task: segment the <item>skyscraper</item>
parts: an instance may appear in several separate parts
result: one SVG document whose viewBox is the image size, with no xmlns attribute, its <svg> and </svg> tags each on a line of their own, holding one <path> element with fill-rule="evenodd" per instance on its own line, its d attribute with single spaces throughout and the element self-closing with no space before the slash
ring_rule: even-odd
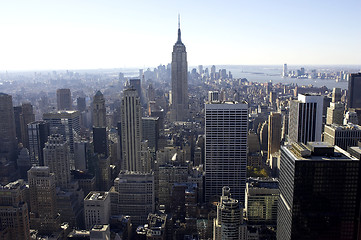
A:
<svg viewBox="0 0 361 240">
<path fill-rule="evenodd" d="M 287 64 L 284 64 L 283 66 L 283 70 L 282 75 L 283 77 L 287 77 L 288 75 L 288 73 Z"/>
<path fill-rule="evenodd" d="M 60 134 L 63 136 L 64 140 L 68 142 L 70 150 L 70 153 L 73 154 L 74 152 L 74 142 L 76 141 L 76 137 L 80 132 L 80 113 L 77 111 L 59 111 L 55 112 L 47 113 L 43 114 L 43 120 L 49 122 L 50 132 L 52 134 Z"/>
<path fill-rule="evenodd" d="M 268 125 L 268 149 L 267 153 L 268 155 L 268 159 L 270 159 L 270 155 L 274 153 L 279 151 L 281 142 L 281 132 L 282 128 L 281 121 L 281 113 L 272 112 L 269 116 Z"/>
<path fill-rule="evenodd" d="M 140 155 L 142 135 L 142 123 L 141 106 L 139 97 L 137 92 L 134 88 L 130 88 L 123 91 L 123 98 L 121 102 L 121 137 L 123 154 L 122 165 L 122 170 L 137 171 L 141 171 L 141 166 Z"/>
<path fill-rule="evenodd" d="M 70 169 L 69 150 L 68 145 L 61 135 L 57 134 L 53 134 L 49 136 L 48 141 L 45 145 L 44 150 L 44 165 L 49 167 L 50 171 L 55 174 L 56 186 L 63 189 L 67 189 L 69 185 L 70 181 Z"/>
<path fill-rule="evenodd" d="M 243 208 L 239 200 L 235 199 L 236 198 L 231 198 L 230 188 L 226 186 L 222 188 L 222 194 L 219 202 L 217 206 L 217 217 L 214 221 L 213 234 L 213 239 L 218 240 L 235 240 L 246 239 L 245 234 L 245 228 L 246 227 L 242 226 L 243 222 Z"/>
<path fill-rule="evenodd" d="M 206 104 L 205 107 L 205 191 L 205 200 L 208 201 L 215 197 L 222 195 L 222 187 L 229 186 L 232 190 L 232 197 L 244 203 L 245 188 L 246 184 L 247 146 L 248 118 L 248 104 L 228 102 L 217 104 Z"/>
<path fill-rule="evenodd" d="M 12 96 L 4 93 L 0 93 L 0 150 L 0 158 L 4 157 L 8 160 L 15 160 L 15 152 L 17 144 L 16 135 L 14 116 L 12 98 Z"/>
<path fill-rule="evenodd" d="M 361 108 L 361 91 L 360 93 L 361 85 L 361 73 L 357 73 L 353 74 L 350 74 L 350 76 L 348 84 L 348 108 Z"/>
<path fill-rule="evenodd" d="M 177 42 L 173 45 L 172 60 L 171 66 L 172 92 L 171 121 L 183 121 L 187 120 L 188 116 L 188 81 L 187 58 L 186 46 L 182 43 L 181 38 L 180 21 L 178 24 L 178 38 Z"/>
<path fill-rule="evenodd" d="M 28 172 L 28 178 L 30 197 L 30 205 L 31 209 L 30 216 L 31 229 L 38 229 L 40 234 L 50 234 L 55 231 L 59 230 L 60 226 L 60 217 L 57 211 L 56 193 L 55 178 L 54 173 L 51 173 L 49 167 L 45 166 L 33 166 Z"/>
<path fill-rule="evenodd" d="M 45 147 L 45 143 L 46 143 L 50 134 L 49 129 L 49 123 L 48 123 L 44 121 L 34 121 L 36 122 L 29 123 L 28 126 L 29 147 L 29 151 L 30 159 L 32 165 L 43 166 L 44 166 L 43 149 Z"/>
<path fill-rule="evenodd" d="M 99 91 L 97 91 L 93 99 L 93 110 L 92 114 L 93 118 L 93 127 L 101 128 L 105 128 L 106 126 L 106 115 L 105 100 L 102 93 Z"/>
<path fill-rule="evenodd" d="M 288 132 L 289 130 L 289 142 L 301 142 L 306 144 L 309 141 L 321 141 L 322 125 L 323 101 L 323 96 L 304 94 L 298 94 L 298 100 L 293 100 L 290 102 L 289 125 Z"/>
<path fill-rule="evenodd" d="M 29 103 L 23 103 L 21 107 L 22 111 L 20 115 L 20 119 L 21 137 L 21 141 L 24 147 L 29 148 L 29 142 L 28 129 L 27 127 L 28 123 L 35 121 L 35 116 L 33 112 L 33 106 Z"/>
<path fill-rule="evenodd" d="M 334 147 L 328 144 L 320 142 L 309 142 L 307 146 L 301 143 L 294 143 L 291 145 L 281 147 L 281 168 L 279 180 L 280 197 L 278 203 L 277 235 L 277 239 L 288 240 L 311 240 L 318 239 L 339 240 L 341 239 L 346 240 L 357 239 L 359 214 L 360 192 L 360 187 L 359 183 L 360 175 L 360 161 L 338 147 Z"/>
<path fill-rule="evenodd" d="M 71 92 L 70 89 L 57 89 L 57 109 L 60 110 L 71 110 L 72 108 Z"/>
</svg>

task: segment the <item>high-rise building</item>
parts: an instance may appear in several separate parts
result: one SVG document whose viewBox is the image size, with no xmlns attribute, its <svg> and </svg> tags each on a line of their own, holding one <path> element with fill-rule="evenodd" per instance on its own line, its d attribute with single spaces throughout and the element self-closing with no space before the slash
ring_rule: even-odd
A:
<svg viewBox="0 0 361 240">
<path fill-rule="evenodd" d="M 361 108 L 361 91 L 360 93 L 361 85 L 361 72 L 359 73 L 350 74 L 350 77 L 348 83 L 348 104 L 347 102 L 348 108 Z"/>
<path fill-rule="evenodd" d="M 287 77 L 288 75 L 288 73 L 287 64 L 284 64 L 283 66 L 283 70 L 282 75 L 283 77 Z"/>
<path fill-rule="evenodd" d="M 35 115 L 33 112 L 33 106 L 29 103 L 23 103 L 21 107 L 20 121 L 21 137 L 21 141 L 24 147 L 29 148 L 29 139 L 27 125 L 31 122 L 35 121 Z"/>
<path fill-rule="evenodd" d="M 93 103 L 92 107 L 93 111 L 92 113 L 93 119 L 93 127 L 101 128 L 105 128 L 107 124 L 106 123 L 106 113 L 105 100 L 103 94 L 99 91 L 97 91 L 93 99 Z"/>
<path fill-rule="evenodd" d="M 30 223 L 31 229 L 37 229 L 40 234 L 50 234 L 54 232 L 59 230 L 60 226 L 60 216 L 57 211 L 55 177 L 54 173 L 51 173 L 49 167 L 45 166 L 33 166 L 28 172 L 28 178 L 30 197 L 30 206 L 31 210 L 30 215 Z"/>
<path fill-rule="evenodd" d="M 331 102 L 330 105 L 331 106 L 327 108 L 327 113 L 326 124 L 343 124 L 344 112 L 344 104 L 340 102 Z"/>
<path fill-rule="evenodd" d="M 205 199 L 208 203 L 213 197 L 219 197 L 222 193 L 222 188 L 227 185 L 233 189 L 233 197 L 241 202 L 244 202 L 244 198 L 246 183 L 247 150 L 248 116 L 248 104 L 243 103 L 225 102 L 221 104 L 206 104 L 205 107 L 205 191 Z"/>
<path fill-rule="evenodd" d="M 132 221 L 136 226 L 142 224 L 146 223 L 148 214 L 154 212 L 155 208 L 154 185 L 154 175 L 150 173 L 128 172 L 120 172 L 118 176 L 114 182 L 115 191 L 118 195 L 117 210 L 117 214 L 126 215 L 131 216 Z"/>
<path fill-rule="evenodd" d="M 323 96 L 304 94 L 298 94 L 298 100 L 293 100 L 290 102 L 289 123 L 289 129 L 288 127 L 289 136 L 288 141 L 292 143 L 293 142 L 301 142 L 306 144 L 309 141 L 321 141 L 322 125 L 323 100 Z"/>
<path fill-rule="evenodd" d="M 324 128 L 324 141 L 332 145 L 336 145 L 344 150 L 348 150 L 348 147 L 357 146 L 359 141 L 361 141 L 361 126 L 352 124 L 343 125 L 333 124 L 331 125 L 325 125 Z"/>
<path fill-rule="evenodd" d="M 337 240 L 342 239 L 346 240 L 357 239 L 359 214 L 360 192 L 360 163 L 359 159 L 353 157 L 345 151 L 336 146 L 334 147 L 326 143 L 320 142 L 308 142 L 307 146 L 302 143 L 293 143 L 290 145 L 281 147 L 281 168 L 279 180 L 280 197 L 278 203 L 277 235 L 277 239 L 287 240 L 292 239 L 307 240 L 322 239 Z"/>
<path fill-rule="evenodd" d="M 110 197 L 108 192 L 94 192 L 92 191 L 85 197 L 84 202 L 84 209 L 85 221 L 86 229 L 91 229 L 94 225 L 101 224 L 107 224 L 109 223 L 110 213 Z"/>
<path fill-rule="evenodd" d="M 58 134 L 53 134 L 49 136 L 48 141 L 45 145 L 44 150 L 44 165 L 49 167 L 50 172 L 55 173 L 55 181 L 56 186 L 63 189 L 67 189 L 69 185 L 70 181 L 70 165 L 69 152 L 68 143 L 64 140 L 62 136 Z"/>
<path fill-rule="evenodd" d="M 53 134 L 60 134 L 63 136 L 64 140 L 68 142 L 70 150 L 70 153 L 73 154 L 74 152 L 74 144 L 76 140 L 78 134 L 80 134 L 80 115 L 79 111 L 59 111 L 55 112 L 47 113 L 43 114 L 43 120 L 48 122 L 49 123 L 50 133 Z"/>
<path fill-rule="evenodd" d="M 77 110 L 81 112 L 85 111 L 86 109 L 86 101 L 85 97 L 78 97 L 77 100 Z"/>
<path fill-rule="evenodd" d="M 188 119 L 188 76 L 187 57 L 186 46 L 182 43 L 181 38 L 180 21 L 178 24 L 178 39 L 173 47 L 171 68 L 172 74 L 171 73 L 172 85 L 172 94 L 171 117 L 171 121 L 184 121 Z"/>
<path fill-rule="evenodd" d="M 30 230 L 29 221 L 28 206 L 26 202 L 26 183 L 21 179 L 3 186 L 0 186 L 0 222 L 1 228 L 9 228 L 9 236 L 5 239 L 12 240 L 17 240 L 19 239 L 30 240 Z"/>
<path fill-rule="evenodd" d="M 270 112 L 272 113 L 269 115 L 268 126 L 268 149 L 267 153 L 268 155 L 267 159 L 269 159 L 271 154 L 272 154 L 279 151 L 281 142 L 282 124 L 282 118 L 281 113 Z"/>
<path fill-rule="evenodd" d="M 217 217 L 214 221 L 213 232 L 213 240 L 239 240 L 246 239 L 245 232 L 245 227 L 241 225 L 243 225 L 243 206 L 241 206 L 240 201 L 236 199 L 231 197 L 230 191 L 229 187 L 226 186 L 222 188 L 222 194 L 218 203 L 217 208 Z"/>
<path fill-rule="evenodd" d="M 12 96 L 4 93 L 0 93 L 0 150 L 0 158 L 4 157 L 8 160 L 15 160 L 16 155 L 15 151 L 17 146 L 16 134 L 14 116 L 13 105 L 12 100 Z"/>
<path fill-rule="evenodd" d="M 71 93 L 70 89 L 57 89 L 57 107 L 58 111 L 63 110 L 72 110 L 72 104 Z"/>
<path fill-rule="evenodd" d="M 253 225 L 270 225 L 275 226 L 277 223 L 277 207 L 279 195 L 278 181 L 276 179 L 272 179 L 248 178 L 246 190 L 246 196 L 245 205 L 246 215 L 248 220 L 248 224 Z"/>
<path fill-rule="evenodd" d="M 142 120 L 142 134 L 143 140 L 148 140 L 148 147 L 151 148 L 156 152 L 158 149 L 159 129 L 160 129 L 159 122 L 159 117 L 143 117 Z"/>
<path fill-rule="evenodd" d="M 129 87 L 131 88 L 133 88 L 137 91 L 138 95 L 138 96 L 140 99 L 142 103 L 142 94 L 141 79 L 130 79 L 129 82 Z M 142 77 L 141 75 L 140 77 Z"/>
<path fill-rule="evenodd" d="M 333 88 L 332 95 L 332 103 L 342 102 L 341 101 L 342 95 L 341 88 Z"/>
<path fill-rule="evenodd" d="M 44 121 L 34 121 L 36 122 L 29 123 L 28 126 L 29 147 L 29 151 L 30 159 L 32 165 L 43 166 L 44 166 L 43 149 L 45 147 L 45 143 L 46 143 L 50 134 L 49 123 L 48 123 Z"/>
<path fill-rule="evenodd" d="M 141 106 L 139 97 L 135 89 L 130 88 L 123 91 L 123 98 L 121 102 L 121 137 L 123 154 L 122 169 L 132 171 L 141 171 L 141 166 L 140 155 L 142 135 L 142 123 Z"/>
<path fill-rule="evenodd" d="M 93 138 L 94 152 L 98 154 L 102 154 L 106 156 L 108 156 L 108 136 L 107 131 L 105 127 L 93 127 Z"/>
</svg>

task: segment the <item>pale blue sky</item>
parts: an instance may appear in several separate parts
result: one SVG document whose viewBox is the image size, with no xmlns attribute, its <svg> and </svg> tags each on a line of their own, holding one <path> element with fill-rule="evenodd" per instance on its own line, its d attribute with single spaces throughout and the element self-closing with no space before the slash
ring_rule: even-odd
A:
<svg viewBox="0 0 361 240">
<path fill-rule="evenodd" d="M 22 0 L 0 0 L 0 70 L 70 69 L 91 68 L 140 67 L 155 66 L 170 63 L 172 47 L 177 37 L 177 14 L 181 14 L 182 39 L 187 48 L 189 65 L 231 64 L 240 65 L 282 64 L 287 63 L 291 65 L 310 64 L 361 64 L 361 0 L 345 1 L 322 0 L 284 1 L 275 0 L 195 1 L 186 0 L 180 1 L 130 1 L 110 0 L 106 1 L 94 0 Z"/>
</svg>

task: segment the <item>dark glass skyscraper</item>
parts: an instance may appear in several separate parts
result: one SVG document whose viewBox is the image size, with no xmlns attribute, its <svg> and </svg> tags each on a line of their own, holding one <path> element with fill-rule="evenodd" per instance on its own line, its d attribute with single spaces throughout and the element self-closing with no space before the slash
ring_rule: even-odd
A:
<svg viewBox="0 0 361 240">
<path fill-rule="evenodd" d="M 178 29 L 178 39 L 173 47 L 171 68 L 172 90 L 171 121 L 182 121 L 187 120 L 188 116 L 188 83 L 187 60 L 187 54 L 185 45 L 181 42 L 181 36 L 180 23 Z"/>
<path fill-rule="evenodd" d="M 360 173 L 360 169 L 359 160 L 350 156 L 347 152 L 338 147 L 334 147 L 326 143 L 320 142 L 309 142 L 307 146 L 301 143 L 294 143 L 291 145 L 281 147 L 281 168 L 279 181 L 280 197 L 278 203 L 277 239 L 288 240 L 313 240 L 317 239 L 338 240 L 348 240 L 357 239 L 359 210 L 360 204 L 360 187 L 359 183 Z"/>
<path fill-rule="evenodd" d="M 350 76 L 348 84 L 348 107 L 351 108 L 361 108 L 361 91 L 360 93 L 361 85 L 361 73 L 356 73 L 354 74 L 350 74 Z"/>
</svg>

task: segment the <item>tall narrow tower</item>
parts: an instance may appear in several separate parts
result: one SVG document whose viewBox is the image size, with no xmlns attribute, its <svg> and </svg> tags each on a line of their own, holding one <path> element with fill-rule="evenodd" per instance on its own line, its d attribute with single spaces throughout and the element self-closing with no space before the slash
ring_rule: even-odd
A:
<svg viewBox="0 0 361 240">
<path fill-rule="evenodd" d="M 121 104 L 121 134 L 123 154 L 122 165 L 122 170 L 135 171 L 142 171 L 141 165 L 140 156 L 142 133 L 142 129 L 141 108 L 140 99 L 137 92 L 135 88 L 125 89 L 123 93 L 123 98 Z"/>
<path fill-rule="evenodd" d="M 182 42 L 181 39 L 180 21 L 178 18 L 178 39 L 173 47 L 171 68 L 172 92 L 171 121 L 182 121 L 187 120 L 188 116 L 188 90 L 187 67 L 187 54 L 185 46 Z"/>
<path fill-rule="evenodd" d="M 14 116 L 12 98 L 12 96 L 4 93 L 0 93 L 0 150 L 0 158 L 4 157 L 8 160 L 14 160 L 15 156 L 15 152 L 17 144 L 16 138 L 16 134 Z"/>
</svg>

